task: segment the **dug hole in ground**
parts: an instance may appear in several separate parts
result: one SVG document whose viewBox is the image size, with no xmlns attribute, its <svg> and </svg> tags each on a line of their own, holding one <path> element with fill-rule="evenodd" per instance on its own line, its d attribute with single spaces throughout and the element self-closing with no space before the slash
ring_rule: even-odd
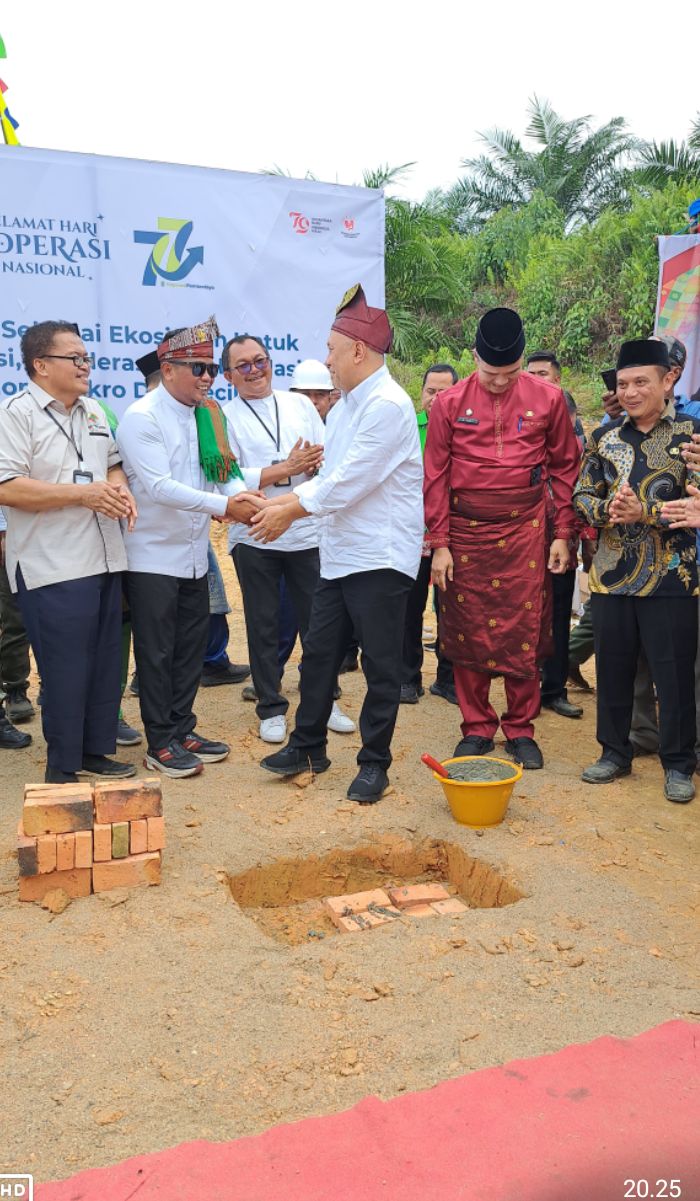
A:
<svg viewBox="0 0 700 1201">
<path fill-rule="evenodd" d="M 345 1109 L 369 1093 L 386 1098 L 483 1067 L 549 1052 L 605 1034 L 629 1037 L 674 1017 L 698 1020 L 698 803 L 677 807 L 663 800 L 661 766 L 656 758 L 636 759 L 632 776 L 602 788 L 581 784 L 580 769 L 597 757 L 594 695 L 571 694 L 586 710 L 580 722 L 544 713 L 536 727 L 547 765 L 519 781 L 503 825 L 477 833 L 452 821 L 441 787 L 419 761 L 422 751 L 447 759 L 459 737 L 459 710 L 427 692 L 418 705 L 399 709 L 390 792 L 377 806 L 361 808 L 344 797 L 355 770 L 359 736 L 329 735 L 330 771 L 303 786 L 274 779 L 257 765 L 269 748 L 258 740 L 255 712 L 236 686 L 200 690 L 195 708 L 202 733 L 232 743 L 231 757 L 189 781 L 162 780 L 167 831 L 162 886 L 104 893 L 74 900 L 60 916 L 17 900 L 16 832 L 25 781 L 42 780 L 45 756 L 38 717 L 28 726 L 35 743 L 26 752 L 0 752 L 2 786 L 0 886 L 1 1053 L 4 1096 L 0 1172 L 31 1171 L 40 1182 L 194 1139 L 228 1140 L 284 1122 Z M 340 934 L 320 911 L 323 896 L 436 880 L 470 905 L 465 913 L 399 921 L 358 933 Z M 238 663 L 247 659 L 240 597 L 219 530 L 217 543 L 232 605 L 230 655 Z M 356 720 L 364 690 L 360 672 L 341 677 L 343 708 Z M 298 696 L 296 663 L 288 665 L 284 683 L 292 719 Z M 125 717 L 140 726 L 138 702 L 126 694 Z M 118 751 L 142 770 L 143 747 Z M 435 658 L 427 652 L 425 685 L 434 678 Z"/>
</svg>

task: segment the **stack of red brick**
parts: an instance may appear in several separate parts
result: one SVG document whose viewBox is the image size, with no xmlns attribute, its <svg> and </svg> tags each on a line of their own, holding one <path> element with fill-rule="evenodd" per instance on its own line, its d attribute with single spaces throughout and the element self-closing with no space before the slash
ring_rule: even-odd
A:
<svg viewBox="0 0 700 1201">
<path fill-rule="evenodd" d="M 73 898 L 111 889 L 161 883 L 161 851 L 166 844 L 160 782 L 151 780 L 126 780 L 121 781 L 54 785 L 26 785 L 22 818 L 18 828 L 19 894 L 21 901 L 40 901 L 52 889 L 60 888 Z"/>
<path fill-rule="evenodd" d="M 339 932 L 354 932 L 375 928 L 393 921 L 404 916 L 423 917 L 464 912 L 467 907 L 461 900 L 452 896 L 442 884 L 432 883 L 390 888 L 386 891 L 381 888 L 337 897 L 324 898 L 324 907 Z"/>
</svg>

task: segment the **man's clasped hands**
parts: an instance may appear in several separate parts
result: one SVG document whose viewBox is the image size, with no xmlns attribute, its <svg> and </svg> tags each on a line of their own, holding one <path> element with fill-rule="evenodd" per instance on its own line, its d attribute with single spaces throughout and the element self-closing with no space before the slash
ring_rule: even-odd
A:
<svg viewBox="0 0 700 1201">
<path fill-rule="evenodd" d="M 284 492 L 278 496 L 268 497 L 260 490 L 248 490 L 229 497 L 225 515 L 215 519 L 227 524 L 239 522 L 251 527 L 253 540 L 266 543 L 276 540 L 286 531 L 295 519 L 308 515 L 293 492 Z M 284 462 L 290 478 L 302 474 L 311 479 L 318 471 L 323 459 L 323 445 L 312 444 L 299 438 Z"/>
</svg>

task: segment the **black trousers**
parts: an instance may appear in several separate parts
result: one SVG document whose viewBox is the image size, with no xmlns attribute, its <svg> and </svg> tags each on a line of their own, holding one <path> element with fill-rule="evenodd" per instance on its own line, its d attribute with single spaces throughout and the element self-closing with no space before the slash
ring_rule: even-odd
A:
<svg viewBox="0 0 700 1201">
<path fill-rule="evenodd" d="M 551 573 L 553 593 L 553 613 L 552 617 L 553 629 L 554 654 L 543 663 L 541 697 L 543 705 L 559 698 L 567 699 L 566 685 L 568 676 L 570 624 L 576 576 L 576 571 L 572 570 L 560 575 Z"/>
<path fill-rule="evenodd" d="M 625 766 L 632 761 L 632 747 L 629 736 L 631 723 L 635 680 L 640 648 L 644 651 L 656 690 L 659 709 L 659 752 L 663 767 L 691 775 L 695 768 L 695 659 L 698 634 L 698 605 L 696 597 L 641 597 L 592 594 L 592 608 L 595 642 L 597 689 L 597 738 L 603 749 L 603 757 Z"/>
<path fill-rule="evenodd" d="M 418 575 L 412 586 L 408 595 L 404 628 L 402 682 L 420 688 L 422 684 L 422 669 L 424 654 L 422 635 L 423 631 L 423 620 L 430 584 L 431 556 L 421 557 Z M 454 677 L 451 663 L 440 650 L 439 631 L 436 640 L 437 668 L 437 682 L 445 687 L 454 688 Z"/>
<path fill-rule="evenodd" d="M 232 557 L 241 588 L 246 622 L 251 674 L 258 700 L 256 711 L 261 720 L 286 713 L 290 703 L 280 692 L 279 638 L 280 628 L 280 581 L 282 576 L 296 615 L 300 637 L 304 650 L 313 597 L 321 574 L 318 548 L 299 551 L 280 551 L 239 544 L 233 548 Z"/>
<path fill-rule="evenodd" d="M 195 729 L 194 699 L 199 685 L 209 630 L 209 594 L 206 574 L 199 579 L 140 572 L 127 572 L 126 587 L 132 623 L 134 650 L 139 680 L 140 707 L 149 749 L 160 750 L 173 741 L 180 741 Z"/>
<path fill-rule="evenodd" d="M 17 571 L 18 601 L 42 680 L 43 694 L 41 713 L 49 767 L 67 773 L 74 773 L 82 768 L 84 754 L 101 755 L 114 753 L 121 693 L 122 575 L 110 572 L 27 590 L 19 567 Z"/>
<path fill-rule="evenodd" d="M 315 596 L 301 666 L 301 699 L 289 745 L 311 751 L 323 751 L 326 745 L 327 727 L 338 670 L 354 628 L 357 632 L 361 648 L 361 662 L 367 685 L 367 691 L 359 719 L 362 747 L 357 757 L 358 763 L 372 763 L 387 768 L 391 762 L 390 746 L 399 706 L 402 668 L 402 647 L 406 602 L 412 583 L 409 577 L 393 569 L 379 569 L 357 573 L 338 579 L 320 580 Z"/>
<path fill-rule="evenodd" d="M 29 643 L 26 627 L 19 606 L 17 597 L 11 590 L 4 562 L 0 567 L 0 679 L 4 693 L 15 690 L 27 692 L 30 668 Z"/>
</svg>

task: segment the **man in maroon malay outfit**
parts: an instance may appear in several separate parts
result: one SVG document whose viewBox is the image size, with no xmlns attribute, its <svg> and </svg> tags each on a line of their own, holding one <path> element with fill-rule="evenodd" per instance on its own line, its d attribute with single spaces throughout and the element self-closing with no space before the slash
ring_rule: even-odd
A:
<svg viewBox="0 0 700 1201">
<path fill-rule="evenodd" d="M 436 396 L 430 414 L 424 464 L 425 519 L 433 554 L 432 578 L 442 592 L 440 626 L 442 650 L 454 662 L 456 691 L 463 719 L 462 736 L 454 755 L 483 755 L 493 750 L 499 719 L 488 698 L 492 678 L 504 676 L 508 710 L 499 718 L 509 754 L 526 769 L 542 768 L 542 754 L 534 738 L 534 720 L 540 709 L 539 663 L 551 652 L 551 600 L 547 572 L 564 573 L 570 560 L 568 542 L 576 530 L 571 494 L 578 475 L 580 453 L 561 388 L 522 371 L 525 336 L 520 316 L 508 308 L 487 311 L 478 325 L 475 353 L 478 368 L 468 378 Z M 545 473 L 550 480 L 554 505 L 554 539 L 548 548 L 545 538 Z"/>
</svg>

